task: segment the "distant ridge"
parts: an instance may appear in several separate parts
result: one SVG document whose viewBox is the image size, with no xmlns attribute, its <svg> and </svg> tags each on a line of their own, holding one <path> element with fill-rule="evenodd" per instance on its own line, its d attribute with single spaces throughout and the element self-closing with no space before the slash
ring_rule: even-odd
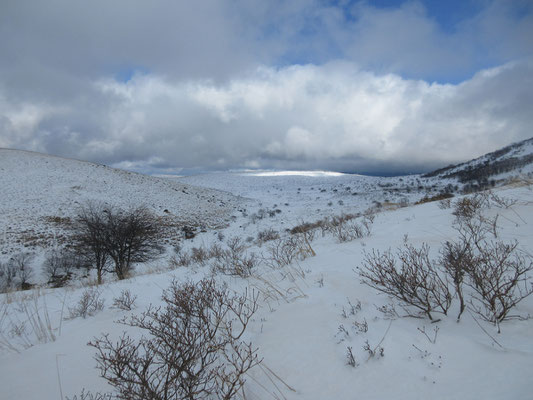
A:
<svg viewBox="0 0 533 400">
<path fill-rule="evenodd" d="M 471 184 L 475 183 L 479 185 L 485 186 L 491 181 L 498 181 L 506 178 L 510 175 L 523 174 L 533 174 L 533 137 L 525 140 L 515 143 L 467 162 L 442 168 L 422 175 L 424 177 L 454 178 L 464 184 Z"/>
</svg>

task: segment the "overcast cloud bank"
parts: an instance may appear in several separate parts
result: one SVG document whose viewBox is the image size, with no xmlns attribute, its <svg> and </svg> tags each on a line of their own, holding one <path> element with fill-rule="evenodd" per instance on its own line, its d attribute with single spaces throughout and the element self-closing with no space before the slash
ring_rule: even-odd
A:
<svg viewBox="0 0 533 400">
<path fill-rule="evenodd" d="M 466 160 L 532 135 L 533 75 L 533 14 L 528 1 L 477 1 L 475 12 L 446 28 L 419 2 L 400 2 L 394 7 L 376 8 L 365 2 L 331 2 L 303 0 L 289 2 L 235 1 L 175 2 L 159 1 L 149 7 L 143 2 L 97 2 L 89 4 L 57 0 L 51 4 L 7 1 L 0 12 L 0 51 L 5 61 L 0 65 L 0 147 L 19 148 L 89 160 L 146 172 L 171 173 L 184 168 L 247 168 L 326 169 L 355 172 L 386 173 L 422 171 Z"/>
</svg>

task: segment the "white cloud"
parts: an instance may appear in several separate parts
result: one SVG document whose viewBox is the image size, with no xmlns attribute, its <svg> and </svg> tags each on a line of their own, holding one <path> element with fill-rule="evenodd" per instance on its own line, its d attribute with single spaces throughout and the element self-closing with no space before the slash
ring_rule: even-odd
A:
<svg viewBox="0 0 533 400">
<path fill-rule="evenodd" d="M 153 74 L 138 75 L 128 82 L 100 80 L 92 84 L 105 100 L 101 107 L 95 106 L 90 114 L 79 113 L 80 103 L 65 105 L 60 109 L 43 107 L 38 104 L 26 104 L 17 109 L 1 108 L 0 119 L 10 126 L 19 126 L 18 135 L 0 135 L 0 139 L 12 147 L 24 147 L 26 139 L 33 138 L 35 148 L 52 151 L 61 137 L 61 152 L 76 157 L 110 163 L 126 162 L 132 168 L 136 166 L 154 171 L 178 167 L 201 167 L 224 168 L 251 166 L 265 168 L 271 167 L 384 171 L 429 168 L 468 159 L 512 142 L 530 137 L 533 119 L 529 107 L 533 103 L 532 62 L 518 62 L 478 73 L 473 78 L 458 85 L 429 84 L 423 81 L 404 79 L 395 74 L 378 75 L 363 71 L 352 63 L 333 63 L 320 66 L 295 66 L 279 69 L 262 67 L 245 78 L 219 84 L 209 81 L 189 81 L 175 82 Z M 82 129 L 93 126 L 94 119 L 98 121 L 99 130 L 95 132 Z M 54 123 L 59 115 L 61 124 Z"/>
</svg>

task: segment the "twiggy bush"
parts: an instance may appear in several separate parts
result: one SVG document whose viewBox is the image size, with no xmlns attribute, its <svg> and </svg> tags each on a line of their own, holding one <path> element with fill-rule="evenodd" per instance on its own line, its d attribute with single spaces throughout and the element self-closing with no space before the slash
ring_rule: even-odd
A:
<svg viewBox="0 0 533 400">
<path fill-rule="evenodd" d="M 193 247 L 191 250 L 191 261 L 199 265 L 205 265 L 209 257 L 208 251 L 203 247 L 202 246 L 200 247 Z"/>
<path fill-rule="evenodd" d="M 222 250 L 219 255 L 215 260 L 213 264 L 213 270 L 227 275 L 233 275 L 243 277 L 245 278 L 251 276 L 253 268 L 257 265 L 258 259 L 254 253 L 247 254 L 246 249 L 246 245 L 242 242 L 240 238 L 236 237 L 227 241 L 227 249 Z"/>
<path fill-rule="evenodd" d="M 297 234 L 284 238 L 277 239 L 271 242 L 267 249 L 268 255 L 264 260 L 266 264 L 272 268 L 282 268 L 289 265 L 299 260 L 303 260 L 307 258 L 316 255 L 310 244 L 313 234 L 311 230 L 303 233 Z"/>
<path fill-rule="evenodd" d="M 359 272 L 363 283 L 371 287 L 398 299 L 404 306 L 413 307 L 426 314 L 429 319 L 433 319 L 432 313 L 439 312 L 446 315 L 451 304 L 452 299 L 446 279 L 440 276 L 434 264 L 429 258 L 429 247 L 425 245 L 418 249 L 406 243 L 404 248 L 398 250 L 396 258 L 389 251 L 382 253 L 375 251 L 366 254 L 364 263 Z M 406 308 L 407 314 L 413 314 Z M 396 266 L 398 259 L 400 266 Z"/>
<path fill-rule="evenodd" d="M 466 307 L 463 286 L 464 281 L 471 266 L 475 263 L 475 259 L 472 248 L 468 242 L 451 242 L 447 241 L 441 250 L 440 263 L 443 269 L 450 278 L 453 283 L 455 289 L 455 293 L 459 300 L 459 313 L 457 319 L 458 322 Z"/>
<path fill-rule="evenodd" d="M 327 225 L 327 230 L 341 243 L 361 238 L 370 235 L 372 225 L 374 218 L 373 216 L 363 216 L 360 223 L 356 219 L 358 215 L 348 214 L 344 214 L 339 216 L 335 216 L 328 220 Z"/>
<path fill-rule="evenodd" d="M 122 290 L 120 296 L 113 299 L 113 307 L 116 308 L 126 311 L 130 311 L 131 309 L 135 307 L 135 303 L 137 298 L 137 296 L 132 294 L 129 290 L 125 289 L 127 290 Z"/>
<path fill-rule="evenodd" d="M 473 310 L 484 319 L 498 325 L 509 317 L 509 312 L 522 300 L 533 293 L 533 288 L 530 284 L 528 275 L 533 269 L 533 263 L 531 257 L 519 251 L 517 242 L 507 243 L 500 241 L 489 241 L 488 237 L 498 238 L 497 217 L 489 218 L 484 215 L 483 209 L 490 207 L 491 200 L 490 193 L 485 193 L 463 198 L 455 204 L 453 213 L 457 216 L 453 226 L 459 232 L 459 242 L 445 245 L 443 252 L 443 267 L 453 279 L 460 302 L 460 313 L 465 308 L 461 285 L 463 282 L 474 290 L 469 302 Z M 506 201 L 510 208 L 514 202 Z"/>
<path fill-rule="evenodd" d="M 484 319 L 498 325 L 501 322 L 509 317 L 509 312 L 522 300 L 533 293 L 533 288 L 528 279 L 528 275 L 533 269 L 533 262 L 517 250 L 518 243 L 506 244 L 502 242 L 491 242 L 485 244 L 467 271 L 469 278 L 467 283 L 474 291 L 470 302 L 475 312 Z"/>
<path fill-rule="evenodd" d="M 271 228 L 258 232 L 257 238 L 257 242 L 260 246 L 264 243 L 270 241 L 278 239 L 280 237 L 278 232 L 275 230 Z"/>
<path fill-rule="evenodd" d="M 78 317 L 86 318 L 87 316 L 91 316 L 104 309 L 104 300 L 100 298 L 101 294 L 101 291 L 95 287 L 92 287 L 85 290 L 79 300 L 75 307 L 69 308 L 69 319 L 72 319 Z"/>
<path fill-rule="evenodd" d="M 160 400 L 175 399 L 233 399 L 239 394 L 245 382 L 245 373 L 261 362 L 251 343 L 246 343 L 241 339 L 257 307 L 257 296 L 246 293 L 240 296 L 230 293 L 226 286 L 218 287 L 213 280 L 204 280 L 196 284 L 188 283 L 179 285 L 175 282 L 163 292 L 164 308 L 151 307 L 139 316 L 135 316 L 121 322 L 146 333 L 139 339 L 134 339 L 124 333 L 115 343 L 106 335 L 89 343 L 97 350 L 96 358 L 101 375 L 116 389 L 118 398 L 135 400 L 148 399 Z"/>
<path fill-rule="evenodd" d="M 83 389 L 79 396 L 75 395 L 71 398 L 67 396 L 66 399 L 69 400 L 108 400 L 119 399 L 111 393 L 103 393 L 97 392 L 93 393 L 89 391 L 85 391 L 85 389 Z"/>
</svg>

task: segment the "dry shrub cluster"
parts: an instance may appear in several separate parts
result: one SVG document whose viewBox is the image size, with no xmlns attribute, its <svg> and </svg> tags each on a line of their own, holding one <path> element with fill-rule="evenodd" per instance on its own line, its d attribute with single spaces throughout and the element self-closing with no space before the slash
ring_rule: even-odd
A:
<svg viewBox="0 0 533 400">
<path fill-rule="evenodd" d="M 247 247 L 240 238 L 235 237 L 227 240 L 227 248 L 219 252 L 217 251 L 215 260 L 213 264 L 213 270 L 227 275 L 231 275 L 243 277 L 247 277 L 251 276 L 253 268 L 257 265 L 258 259 L 254 253 L 247 253 Z"/>
<path fill-rule="evenodd" d="M 216 242 L 210 248 L 200 247 L 194 247 L 189 251 L 184 251 L 180 250 L 176 255 L 171 258 L 171 265 L 175 267 L 188 267 L 192 265 L 206 266 L 210 261 L 213 271 L 228 275 L 244 277 L 249 277 L 252 273 L 252 271 L 257 264 L 258 259 L 254 252 L 248 254 L 248 247 L 238 236 L 227 240 L 225 248 Z"/>
<path fill-rule="evenodd" d="M 240 394 L 245 381 L 245 373 L 261 362 L 253 345 L 242 340 L 248 324 L 257 309 L 257 296 L 246 292 L 242 295 L 232 294 L 226 286 L 219 286 L 212 280 L 204 280 L 196 284 L 190 283 L 180 284 L 173 282 L 169 288 L 163 292 L 164 307 L 151 307 L 140 315 L 122 320 L 123 324 L 139 329 L 143 334 L 140 339 L 134 339 L 125 333 L 115 342 L 107 334 L 88 343 L 97 350 L 96 358 L 101 375 L 117 390 L 117 398 L 134 400 L 149 399 L 231 399 Z"/>
<path fill-rule="evenodd" d="M 257 239 L 257 244 L 260 246 L 266 242 L 278 239 L 280 237 L 279 232 L 271 228 L 258 232 Z"/>
<path fill-rule="evenodd" d="M 531 255 L 521 250 L 517 241 L 507 243 L 498 239 L 498 215 L 487 217 L 484 212 L 494 202 L 499 206 L 514 203 L 495 199 L 488 194 L 477 194 L 457 201 L 453 205 L 454 227 L 458 234 L 458 240 L 445 242 L 441 249 L 439 260 L 435 262 L 429 259 L 429 247 L 425 245 L 418 249 L 406 244 L 405 250 L 398 250 L 396 257 L 389 252 L 381 253 L 375 251 L 367 255 L 363 266 L 360 270 L 362 282 L 401 301 L 403 305 L 410 306 L 423 312 L 431 319 L 431 312 L 447 313 L 451 303 L 450 286 L 459 301 L 458 321 L 467 307 L 483 319 L 499 326 L 501 322 L 512 317 L 510 312 L 521 301 L 533 293 L 533 288 L 529 275 L 533 269 L 533 261 Z M 468 300 L 465 294 L 468 287 Z"/>
<path fill-rule="evenodd" d="M 302 223 L 292 228 L 289 232 L 294 235 L 299 234 L 308 234 L 313 233 L 320 229 L 323 237 L 328 233 L 332 235 L 340 242 L 350 241 L 364 237 L 369 236 L 371 232 L 371 228 L 375 218 L 375 213 L 368 211 L 363 214 L 342 214 L 337 216 L 329 217 L 310 223 L 310 222 Z"/>
<path fill-rule="evenodd" d="M 68 318 L 71 319 L 79 317 L 85 318 L 88 316 L 92 316 L 98 312 L 103 310 L 104 306 L 104 299 L 101 298 L 101 291 L 95 287 L 91 287 L 86 289 L 82 294 L 77 303 L 74 307 L 69 307 L 69 314 Z"/>
<path fill-rule="evenodd" d="M 131 293 L 130 290 L 126 289 L 122 290 L 120 296 L 117 297 L 113 299 L 113 307 L 116 308 L 120 309 L 124 311 L 128 311 L 132 310 L 135 306 L 135 301 L 136 303 L 137 296 Z"/>
<path fill-rule="evenodd" d="M 267 248 L 267 256 L 264 257 L 264 261 L 267 266 L 277 269 L 285 267 L 292 264 L 297 261 L 302 261 L 307 258 L 316 255 L 310 244 L 314 238 L 312 230 L 307 232 L 277 239 L 271 242 Z"/>
<path fill-rule="evenodd" d="M 433 319 L 432 312 L 440 312 L 446 315 L 450 307 L 452 298 L 446 278 L 441 276 L 435 265 L 429 258 L 429 247 L 425 245 L 418 249 L 406 242 L 404 248 L 400 248 L 395 256 L 389 251 L 382 253 L 375 251 L 366 255 L 364 264 L 360 271 L 362 282 L 397 299 L 405 306 L 411 306 L 427 315 L 428 319 Z"/>
</svg>

